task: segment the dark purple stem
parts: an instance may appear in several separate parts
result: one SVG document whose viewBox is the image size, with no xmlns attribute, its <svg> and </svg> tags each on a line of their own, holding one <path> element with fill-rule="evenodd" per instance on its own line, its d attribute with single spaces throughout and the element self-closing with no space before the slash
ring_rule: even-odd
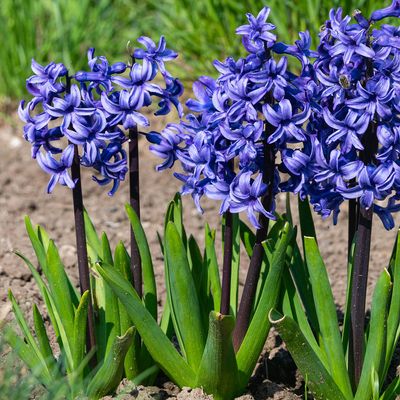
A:
<svg viewBox="0 0 400 400">
<path fill-rule="evenodd" d="M 129 170 L 130 204 L 136 213 L 140 220 L 140 205 L 139 182 L 139 162 L 138 139 L 138 130 L 137 127 L 129 130 Z M 139 296 L 142 297 L 142 275 L 141 260 L 139 250 L 133 230 L 131 229 L 131 271 L 135 289 Z"/>
<path fill-rule="evenodd" d="M 350 260 L 350 255 L 351 249 L 355 234 L 357 230 L 358 220 L 357 222 L 358 216 L 358 204 L 356 199 L 352 199 L 350 200 L 349 201 L 349 209 L 348 230 L 348 257 Z"/>
<path fill-rule="evenodd" d="M 231 288 L 232 266 L 233 235 L 233 222 L 232 215 L 228 210 L 225 214 L 224 241 L 223 265 L 222 278 L 222 287 L 221 296 L 220 313 L 224 315 L 230 315 L 230 294 Z M 234 160 L 230 160 L 228 163 L 228 168 L 234 171 Z"/>
<path fill-rule="evenodd" d="M 223 264 L 222 287 L 220 313 L 224 315 L 230 315 L 230 292 L 231 286 L 232 264 L 233 233 L 233 226 L 232 215 L 229 211 L 225 213 L 224 245 Z"/>
<path fill-rule="evenodd" d="M 359 204 L 358 217 L 358 224 L 353 267 L 351 299 L 351 322 L 350 343 L 349 347 L 353 370 L 350 372 L 354 381 L 354 386 L 357 387 L 361 374 L 363 362 L 364 332 L 366 293 L 367 288 L 370 252 L 371 235 L 372 231 L 373 205 L 367 210 Z M 364 151 L 359 155 L 366 166 L 374 161 L 378 146 L 375 123 L 372 121 L 369 127 L 363 138 Z"/>
<path fill-rule="evenodd" d="M 238 351 L 248 330 L 253 304 L 255 299 L 256 291 L 260 275 L 261 267 L 264 254 L 262 243 L 267 237 L 269 224 L 269 219 L 261 213 L 259 220 L 260 226 L 256 233 L 256 241 L 247 274 L 238 312 L 235 328 L 233 332 L 233 343 L 235 351 Z M 264 143 L 264 158 L 263 180 L 268 186 L 267 192 L 262 201 L 263 205 L 266 210 L 270 210 L 272 205 L 273 199 L 274 174 L 275 164 L 275 155 L 273 146 L 268 144 L 265 138 Z M 272 129 L 270 125 L 266 124 L 265 130 L 267 138 L 271 133 Z"/>
<path fill-rule="evenodd" d="M 360 210 L 354 258 L 352 287 L 351 298 L 351 346 L 354 371 L 354 378 L 356 387 L 360 379 L 363 362 L 363 347 L 366 295 L 370 253 L 370 247 L 372 226 L 373 208 L 367 210 L 361 206 Z"/>
<path fill-rule="evenodd" d="M 90 279 L 86 241 L 84 217 L 84 212 L 82 191 L 79 154 L 77 145 L 74 145 L 74 159 L 71 168 L 71 176 L 75 183 L 75 187 L 72 189 L 75 224 L 76 239 L 80 289 L 82 294 L 87 291 L 90 291 Z M 88 352 L 93 351 L 96 347 L 93 306 L 91 296 L 89 296 L 88 312 L 87 349 Z M 94 354 L 91 360 L 92 366 L 96 366 L 96 358 Z"/>
<path fill-rule="evenodd" d="M 80 164 L 79 151 L 78 146 L 74 144 L 74 158 L 71 167 L 71 176 L 76 185 L 72 188 L 75 228 L 77 249 L 77 253 L 79 277 L 79 281 L 81 294 L 91 289 L 90 284 L 90 278 L 88 257 L 87 253 L 86 236 L 84 218 L 84 211 L 82 190 Z M 96 346 L 93 305 L 91 296 L 90 294 L 88 304 L 87 329 L 86 338 L 87 352 L 95 351 Z M 71 79 L 67 74 L 66 79 L 66 92 L 69 93 L 71 85 Z M 97 362 L 95 352 L 90 361 L 92 368 L 96 367 Z"/>
</svg>

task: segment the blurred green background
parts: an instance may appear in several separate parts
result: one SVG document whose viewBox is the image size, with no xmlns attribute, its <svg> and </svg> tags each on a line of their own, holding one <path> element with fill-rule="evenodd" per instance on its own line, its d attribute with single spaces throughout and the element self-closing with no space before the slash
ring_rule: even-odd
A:
<svg viewBox="0 0 400 400">
<path fill-rule="evenodd" d="M 98 55 L 104 54 L 112 61 L 128 61 L 127 44 L 130 40 L 133 45 L 137 37 L 144 34 L 157 40 L 162 33 L 166 36 L 169 47 L 179 52 L 179 60 L 171 70 L 183 80 L 194 80 L 198 75 L 213 74 L 212 59 L 223 59 L 228 55 L 237 56 L 241 55 L 241 40 L 234 33 L 236 27 L 246 22 L 245 12 L 257 13 L 265 4 L 272 8 L 270 20 L 277 25 L 279 40 L 290 42 L 296 40 L 298 31 L 309 29 L 315 42 L 320 26 L 324 23 L 330 8 L 341 6 L 350 13 L 357 8 L 361 9 L 368 17 L 371 10 L 390 3 L 390 0 L 263 0 L 59 0 L 0 0 L 0 97 L 15 99 L 23 97 L 25 92 L 25 79 L 31 74 L 30 61 L 33 56 L 40 63 L 47 63 L 51 61 L 63 62 L 74 71 L 84 68 L 87 61 L 86 52 L 89 47 L 95 47 Z"/>
</svg>

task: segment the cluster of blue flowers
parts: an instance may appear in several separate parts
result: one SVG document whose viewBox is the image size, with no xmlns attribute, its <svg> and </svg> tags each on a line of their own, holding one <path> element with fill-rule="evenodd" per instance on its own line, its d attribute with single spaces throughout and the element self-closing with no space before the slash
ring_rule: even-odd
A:
<svg viewBox="0 0 400 400">
<path fill-rule="evenodd" d="M 198 115 L 190 114 L 179 124 L 168 125 L 160 134 L 154 133 L 148 138 L 154 142 L 150 148 L 166 161 L 158 169 L 171 167 L 176 159 L 181 162 L 184 173 L 175 173 L 176 177 L 184 183 L 182 192 L 191 194 L 199 209 L 202 195 L 222 201 L 220 213 L 228 211 L 235 213 L 245 211 L 254 226 L 259 227 L 256 213 L 261 213 L 270 218 L 274 218 L 275 201 L 270 202 L 268 209 L 264 208 L 261 199 L 267 192 L 269 186 L 272 193 L 277 194 L 279 182 L 278 164 L 265 165 L 264 142 L 267 141 L 274 151 L 287 152 L 290 146 L 306 141 L 306 133 L 302 127 L 310 115 L 311 109 L 307 99 L 309 90 L 306 86 L 310 75 L 309 51 L 310 39 L 308 32 L 303 34 L 293 47 L 278 43 L 274 32 L 275 26 L 266 21 L 270 12 L 269 8 L 263 8 L 256 18 L 248 13 L 248 24 L 238 28 L 237 33 L 242 36 L 243 45 L 248 52 L 247 57 L 236 60 L 230 57 L 223 62 L 215 61 L 214 65 L 219 73 L 218 78 L 202 77 L 194 83 L 193 90 L 198 99 L 191 99 L 186 103 L 188 108 Z M 296 75 L 288 71 L 288 59 L 281 54 L 287 54 L 298 59 L 301 65 L 301 75 Z M 265 123 L 273 127 L 271 135 L 266 134 Z M 274 179 L 266 179 L 268 175 Z"/>
<path fill-rule="evenodd" d="M 149 122 L 142 110 L 153 103 L 154 98 L 158 98 L 158 108 L 155 115 L 164 115 L 170 112 L 172 104 L 182 117 L 182 108 L 178 99 L 183 92 L 183 85 L 167 71 L 164 63 L 177 57 L 176 53 L 166 48 L 165 38 L 161 37 L 158 46 L 149 38 L 143 36 L 137 40 L 145 49 L 136 49 L 132 55 L 132 66 L 119 61 L 111 65 L 104 56 L 95 57 L 93 48 L 88 51 L 88 59 L 89 71 L 81 71 L 71 76 L 64 65 L 53 63 L 43 66 L 32 60 L 32 68 L 34 75 L 27 79 L 26 87 L 33 98 L 26 104 L 22 101 L 19 108 L 19 116 L 24 122 L 24 138 L 32 144 L 32 155 L 43 170 L 51 175 L 47 190 L 51 193 L 57 183 L 73 188 L 76 182 L 72 180 L 70 173 L 75 153 L 75 146 L 78 146 L 80 164 L 85 167 L 90 167 L 97 171 L 93 179 L 101 185 L 113 184 L 109 194 L 114 194 L 127 171 L 127 155 L 122 145 L 127 139 L 123 129 L 132 129 L 138 126 L 148 126 Z M 152 82 L 159 71 L 162 76 L 165 84 L 164 88 Z"/>
<path fill-rule="evenodd" d="M 375 29 L 374 24 L 388 17 L 400 17 L 400 0 L 394 0 L 390 7 L 373 12 L 369 19 L 365 18 L 360 11 L 355 11 L 353 20 L 348 16 L 343 16 L 341 9 L 331 11 L 320 35 L 317 57 L 313 65 L 316 87 L 312 101 L 315 105 L 308 126 L 308 148 L 292 158 L 299 163 L 292 170 L 291 185 L 296 186 L 301 179 L 304 183 L 298 190 L 302 196 L 308 195 L 315 210 L 324 217 L 332 214 L 336 220 L 342 201 L 350 199 L 358 199 L 360 206 L 368 210 L 372 207 L 382 220 L 387 229 L 391 229 L 394 225 L 392 213 L 399 210 L 400 206 L 397 202 L 400 198 L 399 118 L 400 104 L 400 28 L 381 23 Z M 308 163 L 301 164 L 306 158 Z M 381 204 L 386 199 L 386 205 Z"/>
<path fill-rule="evenodd" d="M 315 211 L 325 217 L 333 215 L 335 223 L 342 202 L 347 199 L 358 199 L 362 208 L 373 207 L 388 229 L 394 226 L 392 212 L 399 210 L 400 188 L 400 96 L 400 28 L 379 23 L 380 28 L 374 28 L 374 23 L 388 17 L 400 17 L 400 0 L 394 0 L 391 6 L 374 12 L 368 20 L 358 10 L 354 14 L 354 21 L 348 16 L 342 16 L 342 9 L 332 10 L 320 34 L 320 41 L 317 51 L 310 50 L 311 40 L 308 32 L 301 32 L 299 40 L 292 46 L 277 41 L 273 25 L 267 22 L 270 9 L 265 7 L 256 17 L 247 13 L 248 23 L 236 29 L 249 55 L 238 60 L 229 57 L 223 62 L 215 61 L 214 65 L 219 73 L 218 78 L 202 77 L 194 84 L 193 91 L 197 98 L 187 101 L 187 107 L 196 114 L 189 114 L 185 121 L 167 126 L 160 134 L 153 132 L 148 136 L 153 151 L 165 160 L 158 169 L 170 168 L 178 159 L 184 171 L 174 175 L 184 183 L 182 192 L 192 195 L 199 209 L 201 196 L 222 200 L 220 213 L 246 211 L 254 226 L 259 227 L 255 212 L 274 218 L 274 202 L 265 210 L 261 201 L 270 185 L 273 195 L 280 191 L 297 193 L 303 198 L 308 195 Z M 288 56 L 298 60 L 301 67 L 299 74 L 288 71 Z M 265 163 L 265 140 L 276 156 L 276 162 Z M 387 205 L 375 202 L 387 199 Z M 265 179 L 267 174 L 274 179 Z"/>
</svg>

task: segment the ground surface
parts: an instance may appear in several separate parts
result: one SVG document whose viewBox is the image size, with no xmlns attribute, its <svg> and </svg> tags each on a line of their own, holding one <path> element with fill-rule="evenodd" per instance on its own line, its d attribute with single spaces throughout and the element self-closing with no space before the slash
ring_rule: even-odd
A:
<svg viewBox="0 0 400 400">
<path fill-rule="evenodd" d="M 32 252 L 23 221 L 24 215 L 28 214 L 35 223 L 43 225 L 57 244 L 69 273 L 76 279 L 77 271 L 75 264 L 75 240 L 73 226 L 72 200 L 69 190 L 63 187 L 57 187 L 52 195 L 46 194 L 48 176 L 40 170 L 35 161 L 30 159 L 30 146 L 21 139 L 21 127 L 11 113 L 0 122 L 0 307 L 7 303 L 7 291 L 10 287 L 25 312 L 30 310 L 33 302 L 39 302 L 38 292 L 28 270 L 12 251 L 18 250 L 31 258 Z M 148 146 L 144 139 L 140 141 L 140 149 L 142 221 L 155 257 L 154 262 L 161 291 L 162 287 L 163 264 L 157 241 L 156 232 L 162 230 L 163 216 L 168 203 L 179 188 L 179 182 L 171 176 L 169 171 L 158 173 L 154 168 L 158 161 L 147 149 Z M 107 195 L 107 191 L 92 181 L 90 171 L 84 171 L 83 181 L 85 204 L 98 230 L 105 230 L 114 245 L 121 240 L 127 243 L 129 239 L 129 228 L 123 206 L 128 198 L 127 185 L 123 184 L 115 196 L 111 198 Z M 343 305 L 346 285 L 347 213 L 344 209 L 339 219 L 339 224 L 334 228 L 331 220 L 323 221 L 316 215 L 319 243 L 329 272 L 335 298 L 339 307 Z M 387 265 L 397 230 L 386 232 L 380 222 L 376 219 L 373 230 L 369 293 L 378 275 Z M 185 224 L 189 233 L 193 234 L 202 244 L 204 220 L 208 221 L 212 227 L 218 227 L 217 203 L 204 202 L 205 215 L 200 216 L 194 207 L 190 198 L 185 198 Z M 274 393 L 266 394 L 262 398 L 294 398 L 281 396 L 279 386 Z M 278 210 L 283 210 L 284 198 L 278 198 Z M 243 282 L 247 265 L 243 265 L 241 278 Z"/>
</svg>

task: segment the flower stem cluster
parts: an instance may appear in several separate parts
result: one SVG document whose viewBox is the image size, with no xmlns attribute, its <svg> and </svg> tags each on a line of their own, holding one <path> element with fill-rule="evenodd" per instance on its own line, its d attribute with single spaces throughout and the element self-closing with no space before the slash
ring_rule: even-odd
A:
<svg viewBox="0 0 400 400">
<path fill-rule="evenodd" d="M 142 111 L 157 99 L 159 103 L 155 115 L 164 115 L 170 112 L 172 104 L 181 116 L 182 109 L 178 98 L 183 92 L 182 84 L 165 69 L 165 62 L 177 57 L 176 53 L 166 48 L 165 38 L 161 37 L 158 47 L 150 38 L 142 37 L 137 40 L 146 48 L 134 50 L 131 66 L 119 61 L 111 65 L 105 56 L 95 57 L 93 48 L 88 51 L 88 71 L 80 71 L 71 76 L 63 64 L 51 63 L 45 67 L 32 60 L 32 68 L 34 75 L 27 79 L 26 87 L 33 98 L 27 103 L 21 101 L 18 114 L 24 123 L 24 138 L 32 144 L 32 156 L 43 170 L 51 175 L 47 190 L 50 194 L 57 183 L 73 188 L 76 182 L 71 178 L 70 171 L 74 155 L 74 145 L 80 148 L 80 165 L 92 168 L 98 173 L 92 178 L 100 185 L 113 184 L 109 194 L 114 194 L 127 171 L 127 155 L 122 145 L 128 139 L 124 131 L 139 126 L 149 126 L 149 121 Z M 153 82 L 159 71 L 166 86 L 162 87 Z"/>
</svg>

